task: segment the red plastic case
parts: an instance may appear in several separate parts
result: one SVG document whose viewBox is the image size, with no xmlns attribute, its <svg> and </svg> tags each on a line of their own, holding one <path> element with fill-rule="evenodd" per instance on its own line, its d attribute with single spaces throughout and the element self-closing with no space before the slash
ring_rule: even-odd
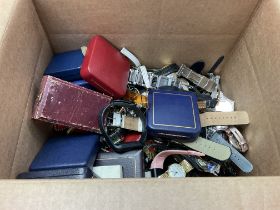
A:
<svg viewBox="0 0 280 210">
<path fill-rule="evenodd" d="M 94 36 L 90 41 L 87 47 L 87 51 L 84 59 L 82 64 L 81 73 L 82 78 L 98 90 L 106 94 L 111 96 L 115 99 L 121 98 L 125 95 L 127 88 L 128 78 L 129 74 L 130 64 L 129 60 L 125 57 L 115 48 L 106 40 L 100 36 Z"/>
</svg>

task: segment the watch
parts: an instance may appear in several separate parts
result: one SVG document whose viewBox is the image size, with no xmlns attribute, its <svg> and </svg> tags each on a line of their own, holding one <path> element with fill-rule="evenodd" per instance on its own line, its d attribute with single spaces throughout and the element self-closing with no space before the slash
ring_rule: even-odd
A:
<svg viewBox="0 0 280 210">
<path fill-rule="evenodd" d="M 186 174 L 190 172 L 190 171 L 194 169 L 192 165 L 186 160 L 184 160 L 179 163 L 174 163 L 169 166 L 167 171 L 158 177 L 159 178 L 179 178 L 186 177 Z"/>
<path fill-rule="evenodd" d="M 214 131 L 214 134 L 212 134 L 210 140 L 216 143 L 222 144 L 229 147 L 231 149 L 231 153 L 230 160 L 244 172 L 246 173 L 250 173 L 253 169 L 253 166 L 251 162 L 247 159 L 240 153 L 230 144 L 219 134 Z"/>
<path fill-rule="evenodd" d="M 184 169 L 180 164 L 175 163 L 171 165 L 170 165 L 168 169 L 168 173 L 169 177 L 177 177 L 175 178 L 185 177 L 186 175 L 186 173 Z"/>
<path fill-rule="evenodd" d="M 228 139 L 231 145 L 239 151 L 244 153 L 244 152 L 248 151 L 249 147 L 247 143 L 247 141 L 236 127 L 232 126 L 229 127 L 229 128 L 225 130 L 226 133 L 228 137 Z"/>
<path fill-rule="evenodd" d="M 151 169 L 163 169 L 163 165 L 166 158 L 171 155 L 187 155 L 202 156 L 206 156 L 203 153 L 190 150 L 166 150 L 157 154 L 154 158 L 151 164 Z"/>
<path fill-rule="evenodd" d="M 118 100 L 113 101 L 100 112 L 98 119 L 100 129 L 102 134 L 106 140 L 107 143 L 115 152 L 120 153 L 143 148 L 147 135 L 146 123 L 145 116 L 139 108 L 134 104 L 130 102 L 126 101 Z M 132 128 L 135 130 L 139 130 L 141 135 L 140 140 L 137 135 L 135 141 L 131 140 L 127 143 L 123 141 L 125 135 L 129 133 L 129 131 L 123 128 Z M 119 121 L 120 117 L 118 114 L 124 115 L 125 117 Z M 136 120 L 135 122 L 134 117 Z"/>
<path fill-rule="evenodd" d="M 126 94 L 123 99 L 126 100 L 131 101 L 136 104 L 136 105 L 140 107 L 147 108 L 148 101 L 147 100 L 147 96 L 146 96 L 142 93 L 141 95 L 140 93 L 136 88 L 135 92 L 134 90 L 128 90 L 126 93 Z"/>
<path fill-rule="evenodd" d="M 161 87 L 165 87 L 167 86 L 172 87 L 176 87 L 182 90 L 188 91 L 189 90 L 188 85 L 189 87 L 189 83 L 185 80 L 181 78 L 177 78 L 177 74 L 173 73 L 167 76 L 161 75 L 156 75 L 155 73 L 151 72 L 147 72 L 147 71 L 146 67 L 142 66 L 138 67 L 140 68 L 134 68 L 130 69 L 130 75 L 129 73 L 128 83 L 134 85 L 145 87 L 149 89 L 157 89 Z"/>
<path fill-rule="evenodd" d="M 247 141 L 236 127 L 232 126 L 214 126 L 216 127 L 211 127 L 212 130 L 224 132 L 226 135 L 227 139 L 232 146 L 240 152 L 244 153 L 244 152 L 248 151 L 249 147 Z"/>
<path fill-rule="evenodd" d="M 216 89 L 217 85 L 214 81 L 202 75 L 195 72 L 186 66 L 187 65 L 182 64 L 178 72 L 177 71 L 177 76 L 179 77 L 183 77 L 188 80 L 190 81 L 199 87 L 208 92 L 212 92 Z"/>
<path fill-rule="evenodd" d="M 213 161 L 207 161 L 199 157 L 191 156 L 184 156 L 184 158 L 188 160 L 194 167 L 195 168 L 199 171 L 210 173 L 216 176 L 218 176 L 220 172 L 221 166 L 221 165 Z"/>
<path fill-rule="evenodd" d="M 174 73 L 178 72 L 179 68 L 180 68 L 176 63 L 172 63 L 172 64 L 167 65 L 163 67 L 160 69 L 150 69 L 148 70 L 152 72 L 156 75 L 161 76 L 167 76 Z"/>
</svg>

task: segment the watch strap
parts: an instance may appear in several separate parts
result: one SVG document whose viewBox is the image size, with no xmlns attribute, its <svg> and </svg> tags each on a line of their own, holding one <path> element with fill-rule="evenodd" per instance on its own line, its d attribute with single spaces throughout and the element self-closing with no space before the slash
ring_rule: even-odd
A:
<svg viewBox="0 0 280 210">
<path fill-rule="evenodd" d="M 213 126 L 222 125 L 240 125 L 249 124 L 249 117 L 247 112 L 245 111 L 235 111 L 233 112 L 207 112 L 200 114 L 201 127 Z"/>
<path fill-rule="evenodd" d="M 158 176 L 158 178 L 169 178 L 169 174 L 168 171 L 169 170 L 165 171 L 162 175 Z"/>
<path fill-rule="evenodd" d="M 141 65 L 141 64 L 137 57 L 127 49 L 126 48 L 122 48 L 122 50 L 120 52 L 125 56 L 133 63 L 135 67 L 140 67 Z"/>
<path fill-rule="evenodd" d="M 200 110 L 204 110 L 208 108 L 212 109 L 215 108 L 215 107 L 218 102 L 218 100 L 216 99 L 210 99 L 212 100 L 207 100 L 199 101 L 197 102 L 198 106 L 198 107 Z"/>
<path fill-rule="evenodd" d="M 217 59 L 217 60 L 210 69 L 207 73 L 209 74 L 212 73 L 214 74 L 215 71 L 218 67 L 223 61 L 224 60 L 224 56 L 222 56 Z"/>
<path fill-rule="evenodd" d="M 247 141 L 241 133 L 236 127 L 232 126 L 228 128 L 227 131 L 226 131 L 229 137 L 229 141 L 238 151 L 245 152 L 249 149 L 249 147 L 247 143 Z"/>
<path fill-rule="evenodd" d="M 206 155 L 216 159 L 219 160 L 223 161 L 229 159 L 231 155 L 231 151 L 229 147 L 221 144 L 210 141 L 201 137 L 198 137 L 194 142 L 182 143 L 186 146 L 192 149 L 196 150 L 205 154 Z"/>
<path fill-rule="evenodd" d="M 184 169 L 186 173 L 186 174 L 193 170 L 194 168 L 188 161 L 184 159 L 185 160 L 183 160 L 179 163 Z"/>
<path fill-rule="evenodd" d="M 214 81 L 202 75 L 197 73 L 186 66 L 186 65 L 182 64 L 177 74 L 179 78 L 180 77 L 183 77 L 187 79 L 199 87 L 209 92 L 213 92 L 215 89 L 217 85 Z"/>
<path fill-rule="evenodd" d="M 240 153 L 230 144 L 220 135 L 217 133 L 216 133 L 209 139 L 212 141 L 216 143 L 218 143 L 226 146 L 230 148 L 231 149 L 231 153 L 230 160 L 244 172 L 247 173 L 251 172 L 253 170 L 253 166 L 251 162 L 247 159 Z"/>
<path fill-rule="evenodd" d="M 151 164 L 151 169 L 163 169 L 163 165 L 166 158 L 171 155 L 187 155 L 202 156 L 206 156 L 203 153 L 190 150 L 166 150 L 157 154 L 154 158 Z"/>
</svg>

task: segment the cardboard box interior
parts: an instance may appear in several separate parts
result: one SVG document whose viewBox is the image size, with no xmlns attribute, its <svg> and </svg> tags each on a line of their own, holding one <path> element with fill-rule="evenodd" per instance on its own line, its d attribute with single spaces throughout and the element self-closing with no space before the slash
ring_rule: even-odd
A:
<svg viewBox="0 0 280 210">
<path fill-rule="evenodd" d="M 221 55 L 225 55 L 227 60 L 220 70 L 222 77 L 222 87 L 226 95 L 235 100 L 237 109 L 248 111 L 251 121 L 250 125 L 244 128 L 245 135 L 249 142 L 250 150 L 247 155 L 254 165 L 254 170 L 251 175 L 259 176 L 280 174 L 279 160 L 280 143 L 276 136 L 279 125 L 280 112 L 276 111 L 280 100 L 278 93 L 280 73 L 277 69 L 280 63 L 277 57 L 280 50 L 280 32 L 279 28 L 280 16 L 280 4 L 278 0 L 249 0 L 223 1 L 217 0 L 211 1 L 181 0 L 173 1 L 161 0 L 157 1 L 145 0 L 134 1 L 126 0 L 106 0 L 101 2 L 96 0 L 85 0 L 81 1 L 69 0 L 14 0 L 8 1 L 0 0 L 1 9 L 0 28 L 0 96 L 1 100 L 0 107 L 1 112 L 0 123 L 0 178 L 14 178 L 19 173 L 27 170 L 32 160 L 50 133 L 46 124 L 31 120 L 32 107 L 44 71 L 54 52 L 60 52 L 78 48 L 86 44 L 90 37 L 96 34 L 101 34 L 113 43 L 117 47 L 126 47 L 136 54 L 145 65 L 153 67 L 160 67 L 168 63 L 173 62 L 190 64 L 200 59 L 206 60 L 207 68 Z"/>
</svg>

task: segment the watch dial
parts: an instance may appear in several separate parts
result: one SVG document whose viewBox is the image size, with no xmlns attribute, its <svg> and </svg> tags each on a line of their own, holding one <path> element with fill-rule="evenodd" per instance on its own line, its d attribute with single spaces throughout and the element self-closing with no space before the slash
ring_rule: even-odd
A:
<svg viewBox="0 0 280 210">
<path fill-rule="evenodd" d="M 168 169 L 169 178 L 170 177 L 185 177 L 186 175 L 186 173 L 182 166 L 176 163 L 171 165 L 170 165 Z"/>
</svg>

